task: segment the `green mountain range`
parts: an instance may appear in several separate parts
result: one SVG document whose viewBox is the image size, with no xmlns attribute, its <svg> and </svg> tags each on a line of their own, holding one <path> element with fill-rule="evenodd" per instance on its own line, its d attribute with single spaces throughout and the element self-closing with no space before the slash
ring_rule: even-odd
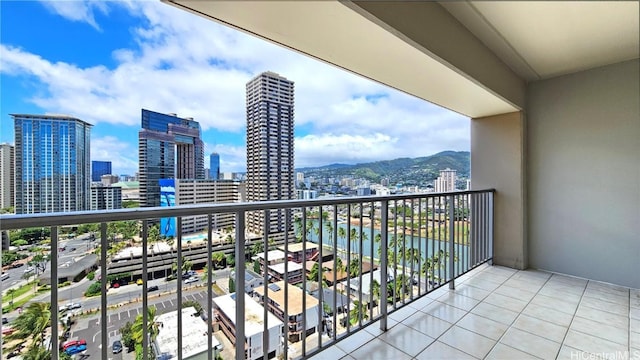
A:
<svg viewBox="0 0 640 360">
<path fill-rule="evenodd" d="M 402 158 L 351 165 L 343 164 L 333 164 L 320 167 L 296 169 L 305 173 L 305 177 L 335 177 L 352 176 L 356 178 L 364 178 L 373 182 L 379 182 L 384 178 L 389 178 L 390 184 L 419 185 L 425 185 L 438 177 L 440 171 L 449 168 L 457 171 L 458 178 L 469 178 L 470 170 L 470 151 L 444 151 L 430 156 L 414 158 Z"/>
</svg>

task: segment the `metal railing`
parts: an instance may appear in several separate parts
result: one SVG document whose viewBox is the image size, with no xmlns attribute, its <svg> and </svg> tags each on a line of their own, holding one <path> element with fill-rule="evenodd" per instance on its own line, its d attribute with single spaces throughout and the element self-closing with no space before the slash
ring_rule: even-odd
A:
<svg viewBox="0 0 640 360">
<path fill-rule="evenodd" d="M 113 309 L 120 305 L 108 290 L 120 260 L 141 265 L 142 288 L 140 292 L 142 324 L 147 333 L 142 339 L 142 354 L 162 352 L 153 342 L 158 330 L 148 311 L 151 298 L 175 300 L 179 311 L 183 303 L 183 262 L 196 258 L 194 254 L 205 253 L 206 298 L 202 306 L 206 319 L 208 359 L 214 359 L 214 326 L 220 325 L 233 328 L 229 341 L 234 346 L 236 359 L 282 356 L 286 359 L 311 356 L 378 320 L 382 331 L 387 330 L 387 316 L 392 312 L 446 284 L 453 290 L 456 278 L 493 258 L 493 190 L 456 192 L 302 200 L 182 206 L 167 208 L 144 208 L 68 213 L 0 216 L 0 230 L 8 230 L 41 227 L 50 227 L 51 289 L 51 324 L 59 324 L 61 314 L 57 310 L 59 296 L 58 281 L 59 233 L 63 227 L 99 222 L 100 301 L 97 315 L 87 315 L 101 345 L 98 357 L 107 359 L 110 351 L 110 341 L 118 330 L 110 326 Z M 175 294 L 166 287 L 164 295 L 150 294 L 148 282 L 154 279 L 158 271 L 148 265 L 158 256 L 151 244 L 150 231 L 159 218 L 177 218 L 177 237 L 174 248 L 166 253 L 175 258 L 176 287 Z M 226 251 L 235 257 L 235 275 L 230 278 L 240 294 L 245 288 L 251 296 L 235 296 L 235 307 L 231 311 L 215 301 L 222 288 L 214 288 L 212 251 Z M 141 221 L 138 244 L 142 251 L 140 259 L 131 252 L 130 259 L 118 260 L 107 249 L 117 244 L 108 224 L 124 220 Z M 209 220 L 200 246 L 195 248 L 183 243 L 182 218 L 205 214 Z M 233 246 L 214 241 L 216 232 L 213 214 L 230 213 L 235 215 L 235 242 Z M 190 344 L 192 339 L 183 338 L 184 329 L 191 326 L 178 310 L 175 351 L 178 359 L 182 359 L 186 343 Z M 260 272 L 262 283 L 256 288 L 246 289 L 247 262 L 260 261 L 256 253 L 262 253 L 263 261 L 252 267 Z M 283 215 L 284 231 L 268 235 L 270 212 L 277 210 Z M 261 216 L 264 224 L 263 235 L 253 235 L 244 230 L 248 217 Z M 50 349 L 60 349 L 62 327 L 50 326 Z M 261 317 L 248 311 L 253 305 L 246 302 L 255 302 L 263 306 Z M 302 269 L 302 281 L 293 285 L 289 280 L 299 279 L 300 265 Z M 58 351 L 52 351 L 52 359 L 58 359 Z M 221 331 L 215 336 L 226 337 Z"/>
</svg>

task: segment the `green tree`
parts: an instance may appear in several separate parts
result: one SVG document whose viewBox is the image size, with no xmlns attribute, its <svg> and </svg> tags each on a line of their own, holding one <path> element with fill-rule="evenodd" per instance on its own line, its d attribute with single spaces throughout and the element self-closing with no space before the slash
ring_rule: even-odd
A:
<svg viewBox="0 0 640 360">
<path fill-rule="evenodd" d="M 323 267 L 322 271 L 318 270 L 320 269 L 318 263 L 314 263 L 311 270 L 308 275 L 308 279 L 311 281 L 317 282 L 321 272 L 322 274 L 322 286 L 324 287 L 328 287 L 328 285 L 324 271 L 328 269 L 324 268 Z"/>
<path fill-rule="evenodd" d="M 87 289 L 84 294 L 87 297 L 91 297 L 95 296 L 100 295 L 102 291 L 100 290 L 102 289 L 101 282 L 93 282 Z"/>
<path fill-rule="evenodd" d="M 212 257 L 213 269 L 217 269 L 225 267 L 226 263 L 226 257 L 224 253 L 220 251 L 212 253 Z"/>
<path fill-rule="evenodd" d="M 360 263 L 361 265 L 360 259 L 356 258 L 355 258 L 350 261 L 349 266 L 349 275 L 352 279 L 360 274 Z"/>
<path fill-rule="evenodd" d="M 367 313 L 365 304 L 357 300 L 353 301 L 354 306 L 355 307 L 351 309 L 349 313 L 349 321 L 351 325 L 355 325 L 361 321 L 362 320 L 368 319 L 368 315 Z"/>
<path fill-rule="evenodd" d="M 339 239 L 343 239 L 343 249 L 346 249 L 346 241 L 347 233 L 345 228 L 343 227 L 339 227 L 338 230 L 338 237 Z"/>
<path fill-rule="evenodd" d="M 13 327 L 16 331 L 7 337 L 11 339 L 25 339 L 29 338 L 33 340 L 31 347 L 41 347 L 44 343 L 44 337 L 45 331 L 50 325 L 51 311 L 49 303 L 37 302 L 33 302 L 26 307 L 21 315 L 13 321 Z"/>
<path fill-rule="evenodd" d="M 25 360 L 47 360 L 51 359 L 51 351 L 42 346 L 30 346 L 27 352 L 23 355 L 22 359 Z"/>
<path fill-rule="evenodd" d="M 132 331 L 132 324 L 131 322 L 127 322 L 124 326 L 120 328 L 120 332 L 122 335 L 122 342 L 129 352 L 133 351 L 135 348 L 135 342 L 133 338 Z"/>
<path fill-rule="evenodd" d="M 147 309 L 147 326 L 148 327 L 144 328 L 143 319 L 143 314 L 138 314 L 134 322 L 131 327 L 132 338 L 136 344 L 142 344 L 144 336 L 148 335 L 151 342 L 155 340 L 159 333 L 159 324 L 155 321 L 156 311 L 157 310 L 155 306 L 149 306 Z"/>
<path fill-rule="evenodd" d="M 374 303 L 378 304 L 378 313 L 380 310 L 380 306 L 379 302 L 381 295 L 381 287 L 380 283 L 376 280 L 374 279 L 372 283 L 372 296 Z"/>
</svg>

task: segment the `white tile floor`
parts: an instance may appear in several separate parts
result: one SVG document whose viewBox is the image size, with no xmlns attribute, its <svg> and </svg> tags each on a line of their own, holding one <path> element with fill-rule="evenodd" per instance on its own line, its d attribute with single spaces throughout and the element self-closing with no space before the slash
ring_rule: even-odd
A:
<svg viewBox="0 0 640 360">
<path fill-rule="evenodd" d="M 381 359 L 561 359 L 575 360 L 592 359 L 640 360 L 640 290 L 533 270 L 520 271 L 498 266 L 483 266 L 456 281 L 456 290 L 441 288 L 391 314 L 388 321 L 388 332 L 380 332 L 378 322 L 372 325 L 316 355 L 311 359 L 354 359 L 358 360 Z"/>
</svg>

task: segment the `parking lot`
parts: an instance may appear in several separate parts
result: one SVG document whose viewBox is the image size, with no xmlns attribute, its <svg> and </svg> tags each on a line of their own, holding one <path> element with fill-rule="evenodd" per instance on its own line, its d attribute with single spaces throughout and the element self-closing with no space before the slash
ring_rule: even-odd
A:
<svg viewBox="0 0 640 360">
<path fill-rule="evenodd" d="M 126 354 L 126 349 L 122 352 L 118 354 L 112 354 L 111 345 L 116 340 L 122 339 L 119 329 L 129 322 L 133 323 L 138 315 L 142 313 L 142 302 L 122 306 L 113 310 L 108 310 L 108 322 L 107 329 L 108 333 L 109 355 L 109 359 L 121 359 L 134 358 L 134 353 Z M 87 349 L 81 358 L 86 359 L 100 359 L 101 345 L 101 337 L 100 316 L 98 314 L 87 317 L 77 318 L 71 330 L 71 335 L 70 339 L 86 339 L 87 343 Z M 150 306 L 155 306 L 157 309 L 157 315 L 177 310 L 177 300 L 174 294 L 157 298 L 149 301 Z M 206 310 L 206 291 L 201 289 L 196 289 L 197 291 L 183 293 L 182 302 L 196 301 Z"/>
</svg>

